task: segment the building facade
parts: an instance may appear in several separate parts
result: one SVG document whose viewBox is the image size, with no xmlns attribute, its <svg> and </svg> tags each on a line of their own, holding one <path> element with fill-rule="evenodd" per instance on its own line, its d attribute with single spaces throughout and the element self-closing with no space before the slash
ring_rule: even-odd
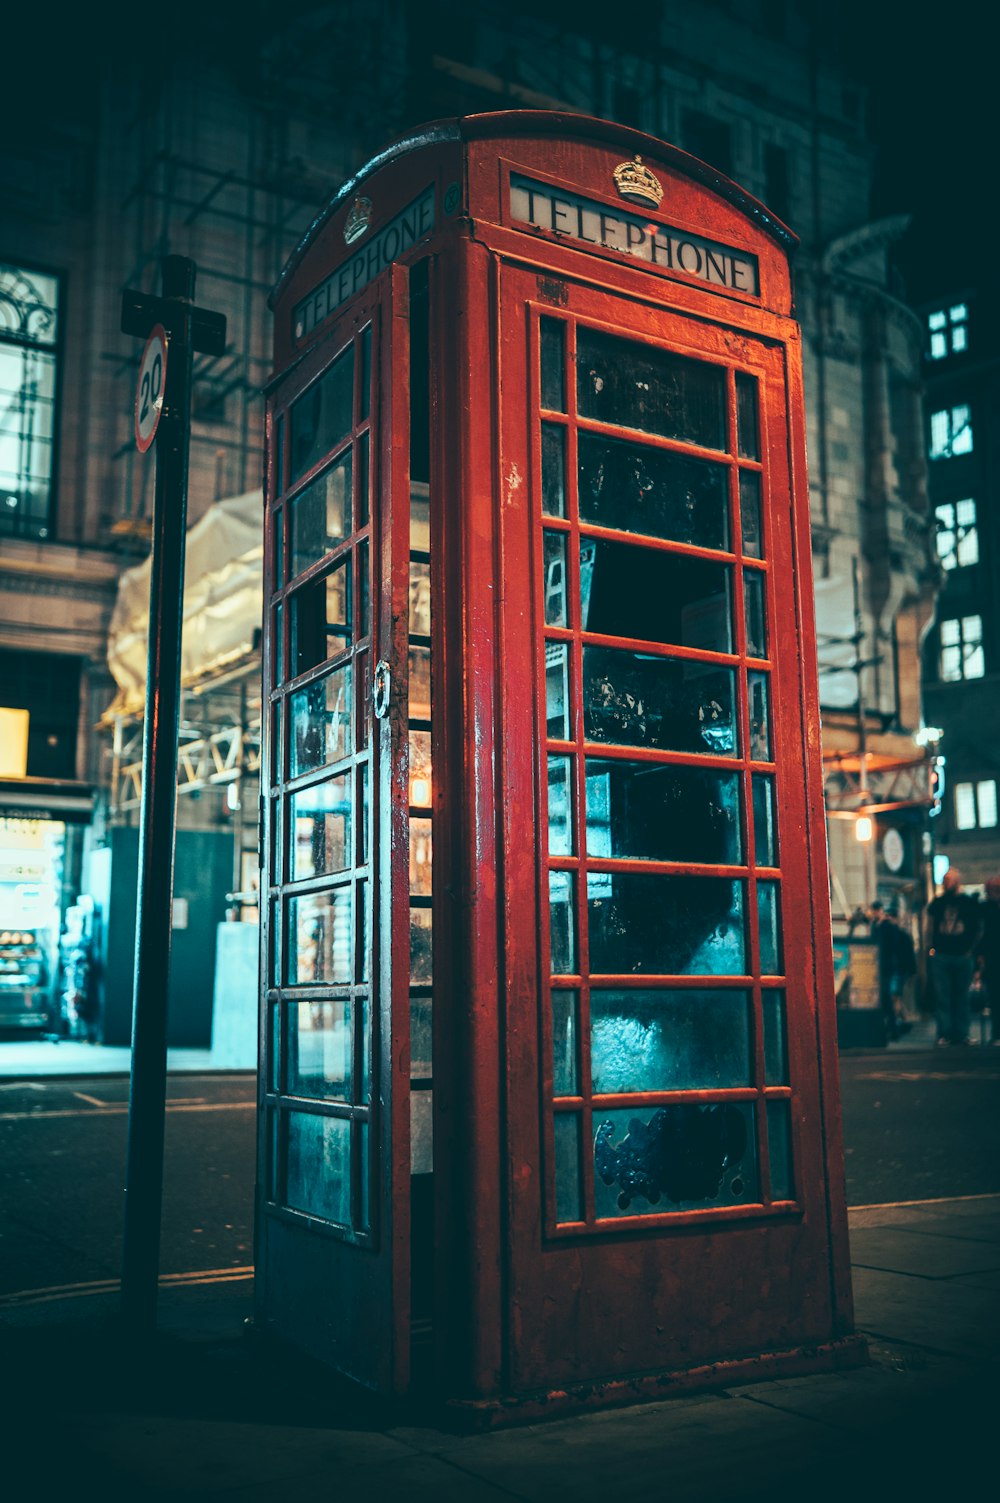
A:
<svg viewBox="0 0 1000 1503">
<path fill-rule="evenodd" d="M 110 903 L 109 856 L 98 856 L 101 884 L 90 873 L 90 851 L 109 851 L 137 821 L 142 686 L 119 671 L 123 636 L 142 634 L 142 613 L 123 611 L 118 583 L 147 553 L 154 464 L 132 442 L 132 399 L 139 345 L 118 332 L 122 288 L 158 291 L 157 260 L 168 251 L 195 259 L 198 303 L 227 315 L 226 353 L 196 359 L 189 508 L 192 525 L 241 497 L 252 517 L 261 474 L 261 389 L 268 376 L 269 293 L 284 261 L 328 195 L 389 139 L 422 120 L 500 108 L 557 108 L 616 119 L 678 144 L 747 187 L 797 232 L 797 309 L 803 328 L 833 905 L 839 925 L 877 896 L 896 895 L 914 912 L 925 896 L 931 758 L 920 742 L 920 648 L 936 590 L 920 398 L 923 325 L 891 286 L 889 251 L 905 220 L 870 221 L 872 150 L 865 128 L 865 99 L 828 8 L 760 0 L 642 4 L 624 27 L 610 17 L 584 24 L 575 6 L 370 0 L 349 7 L 292 5 L 248 28 L 209 7 L 194 40 L 168 39 L 141 58 L 121 56 L 122 42 L 94 46 L 84 88 L 70 57 L 45 119 L 21 109 L 0 169 L 0 354 L 5 415 L 0 441 L 0 649 L 8 666 L 0 704 L 30 711 L 27 777 L 3 782 L 4 812 L 58 813 L 58 796 L 77 795 L 91 812 L 60 872 L 58 909 L 98 884 Z M 185 894 L 217 912 L 251 910 L 259 720 L 259 650 L 252 631 L 186 664 L 178 826 L 230 848 L 229 878 Z M 207 615 L 189 606 L 191 641 L 219 604 L 208 589 Z M 238 607 L 253 619 L 252 590 Z"/>
<path fill-rule="evenodd" d="M 1000 873 L 1000 825 L 998 819 L 1000 708 L 1000 460 L 996 416 L 1000 408 L 1000 361 L 996 358 L 997 315 L 989 297 L 963 287 L 924 306 L 925 337 L 927 450 L 937 555 L 944 581 L 924 650 L 924 694 L 927 719 L 940 731 L 943 783 L 934 831 L 939 877 L 948 862 L 959 869 L 967 885 L 977 886 Z"/>
</svg>

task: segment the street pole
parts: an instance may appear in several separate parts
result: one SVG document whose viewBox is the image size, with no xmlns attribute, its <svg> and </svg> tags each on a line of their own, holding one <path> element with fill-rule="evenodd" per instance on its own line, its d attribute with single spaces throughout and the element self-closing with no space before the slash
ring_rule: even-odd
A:
<svg viewBox="0 0 1000 1503">
<path fill-rule="evenodd" d="M 163 408 L 156 436 L 156 470 L 152 534 L 148 656 L 145 706 L 131 1069 L 121 1294 L 124 1319 L 136 1334 L 156 1329 L 165 1114 L 168 989 L 171 935 L 181 648 L 192 364 L 190 313 L 194 298 L 195 264 L 187 258 L 170 255 L 162 260 L 162 299 L 172 314 Z"/>
</svg>

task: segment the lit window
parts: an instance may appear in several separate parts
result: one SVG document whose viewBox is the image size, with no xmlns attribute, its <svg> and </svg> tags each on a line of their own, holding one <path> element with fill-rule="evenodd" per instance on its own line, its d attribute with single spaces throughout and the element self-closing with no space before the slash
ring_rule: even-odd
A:
<svg viewBox="0 0 1000 1503">
<path fill-rule="evenodd" d="M 968 308 L 963 302 L 945 309 L 937 310 L 928 315 L 929 349 L 930 358 L 937 360 L 945 357 L 950 353 L 962 353 L 968 348 Z"/>
<path fill-rule="evenodd" d="M 0 532 L 44 539 L 49 533 L 52 492 L 56 382 L 56 356 L 59 286 L 55 277 L 0 262 Z"/>
<path fill-rule="evenodd" d="M 940 676 L 943 681 L 949 682 L 981 678 L 985 672 L 985 665 L 982 638 L 982 617 L 977 615 L 945 620 L 940 623 Z"/>
<path fill-rule="evenodd" d="M 955 784 L 954 802 L 955 806 L 955 817 L 956 827 L 960 830 L 974 829 L 976 825 L 976 809 L 974 785 L 969 781 Z"/>
<path fill-rule="evenodd" d="M 954 503 L 939 504 L 935 509 L 937 527 L 936 542 L 939 561 L 945 570 L 970 566 L 979 562 L 978 534 L 976 522 L 976 506 L 973 500 L 967 499 Z"/>
<path fill-rule="evenodd" d="M 973 445 L 970 408 L 966 405 L 960 405 L 931 414 L 930 428 L 930 459 L 960 456 L 972 452 Z"/>
<path fill-rule="evenodd" d="M 973 782 L 962 782 L 955 785 L 954 803 L 956 828 L 961 831 L 976 829 L 991 829 L 997 827 L 998 817 L 997 784 L 995 778 Z"/>
</svg>

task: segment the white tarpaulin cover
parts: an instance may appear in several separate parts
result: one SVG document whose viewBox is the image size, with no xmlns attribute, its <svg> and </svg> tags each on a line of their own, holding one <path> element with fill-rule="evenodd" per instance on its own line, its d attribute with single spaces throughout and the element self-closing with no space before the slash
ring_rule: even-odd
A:
<svg viewBox="0 0 1000 1503">
<path fill-rule="evenodd" d="M 260 489 L 217 502 L 187 532 L 181 672 L 183 685 L 192 684 L 251 653 L 262 622 L 263 501 Z M 122 574 L 109 632 L 108 666 L 120 690 L 111 711 L 120 713 L 140 709 L 144 703 L 147 655 L 150 560 Z"/>
</svg>

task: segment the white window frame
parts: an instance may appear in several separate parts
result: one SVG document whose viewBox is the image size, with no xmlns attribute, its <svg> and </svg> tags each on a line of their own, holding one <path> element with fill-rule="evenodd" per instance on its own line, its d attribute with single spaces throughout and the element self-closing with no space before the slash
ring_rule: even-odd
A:
<svg viewBox="0 0 1000 1503">
<path fill-rule="evenodd" d="M 964 353 L 968 347 L 968 306 L 964 303 L 957 303 L 930 313 L 927 317 L 927 325 L 929 341 L 928 351 L 930 360 L 939 360 L 951 354 Z"/>
<path fill-rule="evenodd" d="M 970 498 L 954 502 L 940 503 L 935 507 L 936 527 L 936 545 L 938 561 L 946 571 L 971 566 L 979 562 L 979 553 L 976 502 Z"/>
<path fill-rule="evenodd" d="M 996 829 L 998 822 L 997 779 L 991 778 L 959 782 L 954 785 L 954 813 L 956 830 L 964 832 L 977 829 Z"/>
<path fill-rule="evenodd" d="M 940 649 L 939 674 L 941 682 L 958 682 L 985 677 L 985 665 L 981 614 L 943 619 L 939 625 L 939 643 Z"/>
<path fill-rule="evenodd" d="M 929 456 L 931 460 L 957 457 L 973 452 L 973 437 L 971 419 L 971 410 L 968 404 L 958 404 L 931 414 Z"/>
</svg>

